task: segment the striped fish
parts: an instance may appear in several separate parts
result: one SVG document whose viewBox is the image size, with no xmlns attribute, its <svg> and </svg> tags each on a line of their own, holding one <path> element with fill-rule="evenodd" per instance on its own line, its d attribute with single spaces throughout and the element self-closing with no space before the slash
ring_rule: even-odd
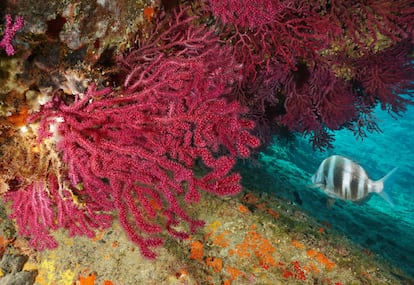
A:
<svg viewBox="0 0 414 285">
<path fill-rule="evenodd" d="M 394 173 L 397 168 L 395 168 L 384 177 L 376 181 L 371 180 L 364 169 L 357 163 L 345 157 L 337 155 L 333 155 L 323 160 L 317 171 L 311 178 L 313 184 L 312 186 L 321 188 L 329 197 L 344 200 L 360 203 L 367 201 L 373 192 L 381 196 L 392 205 L 392 202 L 383 190 L 384 190 L 384 182 Z"/>
</svg>

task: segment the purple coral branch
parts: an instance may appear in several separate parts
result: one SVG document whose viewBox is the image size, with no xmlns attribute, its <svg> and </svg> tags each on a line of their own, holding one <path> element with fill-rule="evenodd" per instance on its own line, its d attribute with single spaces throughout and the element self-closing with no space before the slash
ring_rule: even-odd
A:
<svg viewBox="0 0 414 285">
<path fill-rule="evenodd" d="M 23 27 L 24 23 L 23 17 L 19 16 L 16 17 L 14 22 L 13 24 L 11 15 L 6 15 L 6 26 L 4 31 L 2 40 L 0 42 L 0 48 L 3 48 L 8 56 L 11 56 L 15 54 L 15 52 L 14 48 L 12 44 L 13 39 L 16 33 Z"/>
</svg>

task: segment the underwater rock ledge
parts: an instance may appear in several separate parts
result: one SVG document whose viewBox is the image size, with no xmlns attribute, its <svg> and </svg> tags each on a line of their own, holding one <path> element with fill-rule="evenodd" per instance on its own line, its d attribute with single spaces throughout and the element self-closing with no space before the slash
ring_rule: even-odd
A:
<svg viewBox="0 0 414 285">
<path fill-rule="evenodd" d="M 157 249 L 158 258 L 151 261 L 143 258 L 135 246 L 126 236 L 117 222 L 111 228 L 98 232 L 94 238 L 77 237 L 69 238 L 61 229 L 53 235 L 59 243 L 58 249 L 39 252 L 30 252 L 28 261 L 22 270 L 38 272 L 35 283 L 39 285 L 54 284 L 106 284 L 121 284 L 125 285 L 146 284 L 293 284 L 413 284 L 414 280 L 370 251 L 355 244 L 343 236 L 337 234 L 328 223 L 315 221 L 290 202 L 276 198 L 269 194 L 245 189 L 241 194 L 231 199 L 221 199 L 213 196 L 190 208 L 190 212 L 205 221 L 205 226 L 196 234 L 181 242 L 168 237 L 164 247 Z M 17 238 L 17 244 L 10 243 L 5 251 L 23 251 L 25 242 Z"/>
</svg>

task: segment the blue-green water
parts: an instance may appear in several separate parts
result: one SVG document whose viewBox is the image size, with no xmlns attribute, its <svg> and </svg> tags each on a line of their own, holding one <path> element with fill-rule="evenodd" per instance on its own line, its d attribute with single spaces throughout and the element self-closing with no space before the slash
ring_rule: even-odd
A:
<svg viewBox="0 0 414 285">
<path fill-rule="evenodd" d="M 405 114 L 396 121 L 386 112 L 379 110 L 375 113 L 383 132 L 370 134 L 367 138 L 357 140 L 350 131 L 338 131 L 335 135 L 336 140 L 333 149 L 322 153 L 312 150 L 305 139 L 299 138 L 292 142 L 284 142 L 278 141 L 259 155 L 259 160 L 256 166 L 244 166 L 242 172 L 246 186 L 273 192 L 277 195 L 292 201 L 309 214 L 322 222 L 327 222 L 331 224 L 333 229 L 344 234 L 362 246 L 378 254 L 413 277 L 414 275 L 414 151 L 414 107 L 410 106 Z M 310 183 L 310 177 L 316 170 L 322 160 L 332 154 L 338 154 L 346 156 L 356 161 L 364 167 L 371 179 L 379 179 L 395 167 L 398 167 L 391 186 L 386 190 L 396 205 L 391 206 L 376 194 L 366 203 L 359 205 L 349 202 L 337 201 L 330 209 L 326 203 L 326 196 L 320 190 L 307 187 Z"/>
</svg>

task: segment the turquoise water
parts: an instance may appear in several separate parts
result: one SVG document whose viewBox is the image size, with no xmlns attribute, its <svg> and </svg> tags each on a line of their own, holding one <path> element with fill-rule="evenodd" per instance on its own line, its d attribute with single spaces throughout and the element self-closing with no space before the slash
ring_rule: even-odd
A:
<svg viewBox="0 0 414 285">
<path fill-rule="evenodd" d="M 328 222 L 333 229 L 347 236 L 362 246 L 381 256 L 414 277 L 414 173 L 414 107 L 410 106 L 404 115 L 395 120 L 388 113 L 378 109 L 376 113 L 382 133 L 374 133 L 363 139 L 356 139 L 351 132 L 343 130 L 336 133 L 335 138 L 334 148 L 325 152 L 313 151 L 304 138 L 298 138 L 293 141 L 286 141 L 278 140 L 270 147 L 259 155 L 259 159 L 254 166 L 243 165 L 241 171 L 244 178 L 243 182 L 246 186 L 271 192 L 296 204 L 309 214 L 322 222 Z M 338 154 L 346 156 L 356 161 L 364 167 L 371 179 L 379 179 L 395 167 L 399 167 L 390 186 L 386 191 L 395 203 L 394 208 L 378 195 L 374 195 L 369 201 L 361 205 L 354 204 L 349 202 L 337 201 L 331 208 L 326 205 L 326 196 L 320 190 L 309 188 L 311 174 L 315 172 L 322 160 L 332 154 Z"/>
</svg>

